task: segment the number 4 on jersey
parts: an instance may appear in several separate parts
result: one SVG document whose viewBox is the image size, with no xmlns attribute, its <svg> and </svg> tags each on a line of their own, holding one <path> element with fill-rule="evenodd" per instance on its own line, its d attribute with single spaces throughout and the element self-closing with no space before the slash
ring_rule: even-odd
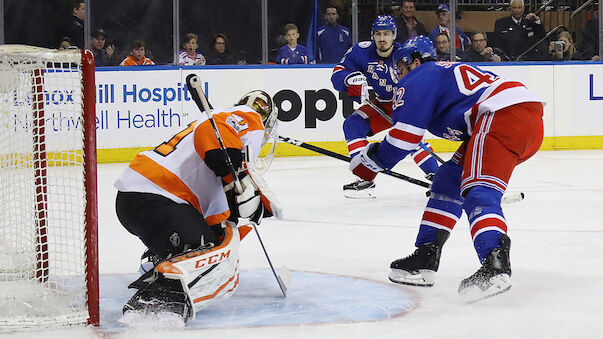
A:
<svg viewBox="0 0 603 339">
<path fill-rule="evenodd" d="M 457 85 L 461 93 L 465 95 L 469 95 L 473 94 L 479 90 L 490 85 L 498 79 L 498 77 L 489 73 L 485 73 L 475 68 L 465 64 L 462 64 L 454 69 L 455 78 L 456 78 Z"/>
</svg>

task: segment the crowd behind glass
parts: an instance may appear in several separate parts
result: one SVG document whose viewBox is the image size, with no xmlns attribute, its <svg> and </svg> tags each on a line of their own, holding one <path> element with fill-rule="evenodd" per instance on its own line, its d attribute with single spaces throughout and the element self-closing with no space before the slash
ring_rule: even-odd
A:
<svg viewBox="0 0 603 339">
<path fill-rule="evenodd" d="M 222 1 L 216 0 L 179 0 L 176 12 L 171 1 L 151 0 L 136 4 L 114 0 L 60 0 L 23 2 L 12 0 L 4 0 L 4 43 L 18 43 L 54 48 L 87 48 L 93 50 L 97 66 L 138 65 L 199 65 L 336 63 L 355 42 L 370 39 L 370 24 L 378 14 L 391 15 L 397 21 L 397 41 L 401 43 L 417 35 L 427 35 L 437 48 L 439 60 L 492 62 L 527 61 L 599 60 L 599 23 L 596 2 L 566 0 L 542 1 L 513 0 L 509 3 L 498 0 L 460 0 L 452 5 L 434 0 L 297 0 L 282 2 L 255 0 Z M 456 13 L 455 38 L 450 38 L 452 13 Z M 88 24 L 90 36 L 86 39 L 84 31 L 88 14 L 91 18 Z M 263 43 L 267 44 L 268 56 L 262 55 Z M 263 27 L 268 33 L 267 42 L 262 39 Z M 262 17 L 262 5 L 267 7 L 267 16 Z M 31 27 L 22 21 L 38 24 Z M 463 25 L 470 20 L 475 21 L 470 25 Z M 351 20 L 355 12 L 358 20 Z M 453 45 L 455 52 L 451 55 L 450 50 Z M 177 40 L 178 50 L 173 47 Z"/>
</svg>

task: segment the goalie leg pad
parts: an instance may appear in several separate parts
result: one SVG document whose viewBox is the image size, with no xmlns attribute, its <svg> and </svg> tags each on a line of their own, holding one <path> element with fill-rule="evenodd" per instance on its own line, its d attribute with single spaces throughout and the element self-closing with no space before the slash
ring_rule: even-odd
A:
<svg viewBox="0 0 603 339">
<path fill-rule="evenodd" d="M 208 249 L 202 248 L 169 259 L 157 265 L 156 270 L 167 279 L 171 279 L 180 283 L 189 303 L 192 307 L 192 320 L 195 313 L 219 300 L 230 297 L 237 290 L 239 279 L 239 255 L 240 233 L 234 224 L 228 224 L 224 241 L 219 246 Z"/>
</svg>

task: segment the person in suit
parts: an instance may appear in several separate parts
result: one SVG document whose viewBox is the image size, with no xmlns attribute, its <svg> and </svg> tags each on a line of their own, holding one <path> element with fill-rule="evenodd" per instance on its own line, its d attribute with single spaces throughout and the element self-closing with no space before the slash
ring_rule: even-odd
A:
<svg viewBox="0 0 603 339">
<path fill-rule="evenodd" d="M 496 39 L 496 46 L 501 48 L 513 61 L 528 49 L 540 39 L 545 36 L 545 30 L 540 18 L 533 13 L 530 13 L 524 16 L 525 9 L 523 0 L 511 0 L 509 8 L 511 15 L 496 20 L 495 25 L 494 32 Z M 528 52 L 522 59 L 525 60 L 539 60 L 543 59 L 543 52 L 537 47 Z"/>
</svg>

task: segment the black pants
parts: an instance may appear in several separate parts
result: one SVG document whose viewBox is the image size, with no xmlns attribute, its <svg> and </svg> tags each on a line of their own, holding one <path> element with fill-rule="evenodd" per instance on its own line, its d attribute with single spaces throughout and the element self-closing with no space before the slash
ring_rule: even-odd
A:
<svg viewBox="0 0 603 339">
<path fill-rule="evenodd" d="M 170 255 L 177 255 L 187 250 L 196 248 L 200 246 L 202 236 L 205 243 L 212 242 L 216 244 L 218 239 L 215 232 L 206 222 L 203 216 L 195 208 L 188 204 L 177 203 L 165 197 L 150 193 L 128 192 L 118 192 L 116 200 L 116 210 L 119 221 L 129 232 L 139 237 L 144 244 L 149 248 L 152 254 L 164 258 Z"/>
</svg>

